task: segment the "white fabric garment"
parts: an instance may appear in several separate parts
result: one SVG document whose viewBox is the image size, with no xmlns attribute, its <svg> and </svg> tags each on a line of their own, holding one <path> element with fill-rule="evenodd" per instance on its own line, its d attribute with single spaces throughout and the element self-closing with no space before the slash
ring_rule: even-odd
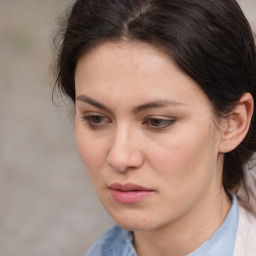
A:
<svg viewBox="0 0 256 256">
<path fill-rule="evenodd" d="M 239 218 L 237 234 L 235 244 L 234 255 L 232 256 L 256 256 L 256 218 L 251 215 L 241 206 L 239 206 Z"/>
</svg>

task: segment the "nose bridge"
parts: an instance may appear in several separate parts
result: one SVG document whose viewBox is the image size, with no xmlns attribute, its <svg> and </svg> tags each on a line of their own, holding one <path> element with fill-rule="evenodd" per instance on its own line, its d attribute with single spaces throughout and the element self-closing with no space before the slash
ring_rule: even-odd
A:
<svg viewBox="0 0 256 256">
<path fill-rule="evenodd" d="M 131 133 L 132 135 L 131 127 L 127 124 L 121 124 L 117 126 L 114 138 L 113 139 L 113 146 L 111 147 L 117 147 L 117 148 L 124 145 L 124 146 L 128 146 L 129 138 L 131 142 L 131 138 L 132 140 Z"/>
<path fill-rule="evenodd" d="M 113 137 L 111 146 L 109 150 L 108 157 L 107 161 L 112 168 L 119 171 L 124 171 L 128 168 L 139 168 L 143 161 L 142 157 L 142 153 L 140 152 L 138 140 L 136 134 L 136 132 L 131 125 L 127 124 L 121 124 L 116 127 L 115 133 Z"/>
</svg>

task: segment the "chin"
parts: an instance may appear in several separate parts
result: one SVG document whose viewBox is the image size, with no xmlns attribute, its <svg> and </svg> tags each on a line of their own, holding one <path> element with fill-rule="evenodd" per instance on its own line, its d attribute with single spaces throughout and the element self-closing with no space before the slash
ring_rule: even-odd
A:
<svg viewBox="0 0 256 256">
<path fill-rule="evenodd" d="M 152 210 L 145 206 L 145 204 L 126 205 L 122 205 L 107 201 L 108 200 L 101 200 L 101 202 L 105 209 L 117 225 L 126 230 L 132 231 L 141 230 L 149 230 L 157 228 L 162 223 L 159 223 L 159 218 L 156 218 L 156 215 L 152 213 Z"/>
<path fill-rule="evenodd" d="M 144 225 L 139 223 L 128 223 L 125 221 L 119 222 L 119 221 L 117 222 L 116 220 L 116 224 L 122 228 L 129 231 L 145 230 L 149 230 L 151 229 L 148 225 Z"/>
<path fill-rule="evenodd" d="M 142 216 L 139 214 L 133 213 L 135 214 L 131 213 L 128 215 L 121 215 L 121 214 L 117 216 L 117 214 L 112 215 L 110 214 L 112 218 L 115 222 L 117 225 L 126 230 L 132 231 L 141 230 L 149 230 L 154 229 L 157 225 L 158 224 L 153 222 L 155 221 L 149 219 L 144 216 Z"/>
</svg>

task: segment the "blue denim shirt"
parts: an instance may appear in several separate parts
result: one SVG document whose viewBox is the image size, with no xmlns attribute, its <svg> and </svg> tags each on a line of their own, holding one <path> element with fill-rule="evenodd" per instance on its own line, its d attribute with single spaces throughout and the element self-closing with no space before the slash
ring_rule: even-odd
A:
<svg viewBox="0 0 256 256">
<path fill-rule="evenodd" d="M 234 194 L 233 199 L 232 206 L 225 220 L 219 229 L 214 233 L 212 237 L 193 252 L 186 256 L 232 256 L 233 254 L 234 248 L 237 229 L 239 216 L 237 200 Z M 137 256 L 136 252 L 133 245 L 133 232 L 125 230 L 116 225 L 106 232 L 102 237 L 98 239 L 90 249 L 85 256 Z"/>
</svg>

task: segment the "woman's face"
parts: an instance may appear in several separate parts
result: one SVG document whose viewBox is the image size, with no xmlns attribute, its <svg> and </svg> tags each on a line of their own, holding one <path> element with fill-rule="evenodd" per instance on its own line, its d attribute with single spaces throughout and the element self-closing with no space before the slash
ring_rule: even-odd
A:
<svg viewBox="0 0 256 256">
<path fill-rule="evenodd" d="M 75 75 L 76 97 L 76 138 L 79 151 L 100 200 L 113 219 L 122 227 L 131 230 L 148 230 L 160 227 L 174 222 L 182 217 L 200 213 L 208 206 L 211 199 L 222 190 L 221 179 L 223 157 L 219 153 L 220 133 L 215 124 L 210 102 L 205 94 L 196 83 L 179 69 L 169 57 L 159 50 L 148 44 L 140 42 L 122 42 L 112 43 L 108 42 L 96 47 L 79 60 Z"/>
</svg>

